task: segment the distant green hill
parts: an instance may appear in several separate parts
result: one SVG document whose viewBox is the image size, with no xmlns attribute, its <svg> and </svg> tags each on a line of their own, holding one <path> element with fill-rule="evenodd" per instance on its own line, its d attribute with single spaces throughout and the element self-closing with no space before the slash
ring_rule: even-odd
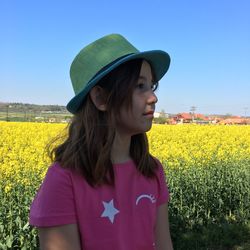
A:
<svg viewBox="0 0 250 250">
<path fill-rule="evenodd" d="M 66 108 L 65 106 L 55 105 L 39 105 L 35 104 L 17 103 L 6 103 L 0 102 L 0 112 L 6 112 L 6 109 L 9 109 L 10 112 L 22 112 L 26 111 L 37 112 L 49 112 L 47 111 L 56 112 L 65 113 L 69 113 Z"/>
<path fill-rule="evenodd" d="M 17 103 L 6 103 L 0 102 L 0 120 L 9 121 L 30 121 L 35 122 L 33 121 L 40 122 L 69 122 L 72 116 L 72 114 L 68 112 L 65 106 L 55 105 L 39 105 L 35 104 Z"/>
</svg>

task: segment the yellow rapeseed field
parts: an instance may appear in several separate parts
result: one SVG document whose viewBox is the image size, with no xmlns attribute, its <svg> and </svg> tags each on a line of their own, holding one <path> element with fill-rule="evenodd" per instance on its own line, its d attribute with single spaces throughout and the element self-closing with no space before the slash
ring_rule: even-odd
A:
<svg viewBox="0 0 250 250">
<path fill-rule="evenodd" d="M 151 131 L 148 134 L 151 152 L 159 158 L 164 163 L 169 167 L 192 166 L 205 166 L 212 162 L 215 164 L 221 162 L 237 162 L 243 160 L 250 159 L 250 126 L 225 126 L 217 125 L 219 126 L 211 125 L 177 125 L 173 126 L 159 125 L 155 125 Z"/>
<path fill-rule="evenodd" d="M 213 161 L 214 163 L 218 162 L 237 161 L 244 159 L 250 159 L 250 126 L 213 126 L 185 125 L 174 126 L 160 125 L 154 125 L 148 135 L 151 153 L 160 159 L 166 167 L 195 166 L 205 166 Z M 57 135 L 63 132 L 66 126 L 65 124 L 24 123 L 12 123 L 0 122 L 0 178 L 1 188 L 4 188 L 5 192 L 9 192 L 12 186 L 18 183 L 22 183 L 26 185 L 33 185 L 32 177 L 35 172 L 37 178 L 42 179 L 50 163 L 47 153 L 45 149 L 47 144 Z"/>
<path fill-rule="evenodd" d="M 0 183 L 2 187 L 4 186 L 5 193 L 11 191 L 13 186 L 19 183 L 27 185 L 33 185 L 33 174 L 35 173 L 38 178 L 42 179 L 46 171 L 46 166 L 50 163 L 45 151 L 45 147 L 51 138 L 56 136 L 60 130 L 64 128 L 66 125 L 57 124 L 53 125 L 49 124 L 33 123 L 10 123 L 0 122 L 0 174 L 1 178 Z"/>
</svg>

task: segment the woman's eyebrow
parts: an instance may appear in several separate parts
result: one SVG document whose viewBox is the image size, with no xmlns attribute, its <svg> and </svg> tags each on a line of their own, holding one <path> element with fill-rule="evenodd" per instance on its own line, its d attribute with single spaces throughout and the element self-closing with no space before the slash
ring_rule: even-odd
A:
<svg viewBox="0 0 250 250">
<path fill-rule="evenodd" d="M 147 78 L 145 76 L 141 75 L 141 77 L 140 75 L 138 80 L 143 80 L 147 81 Z M 151 82 L 153 82 L 152 79 Z"/>
</svg>

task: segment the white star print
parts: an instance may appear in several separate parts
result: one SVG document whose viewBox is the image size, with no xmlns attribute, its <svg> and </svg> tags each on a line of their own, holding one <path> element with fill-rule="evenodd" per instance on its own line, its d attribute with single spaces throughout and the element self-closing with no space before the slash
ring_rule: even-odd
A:
<svg viewBox="0 0 250 250">
<path fill-rule="evenodd" d="M 108 217 L 111 223 L 115 222 L 114 221 L 114 218 L 117 213 L 119 213 L 119 209 L 118 211 L 114 206 L 113 201 L 113 199 L 109 202 L 104 202 L 103 200 L 104 210 L 101 216 L 102 217 Z"/>
</svg>

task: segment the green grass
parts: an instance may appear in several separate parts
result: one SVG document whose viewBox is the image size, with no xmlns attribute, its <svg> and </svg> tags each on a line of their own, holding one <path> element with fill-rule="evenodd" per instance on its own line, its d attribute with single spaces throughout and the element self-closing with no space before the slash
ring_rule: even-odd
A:
<svg viewBox="0 0 250 250">
<path fill-rule="evenodd" d="M 194 249 L 201 250 L 209 249 L 213 250 L 236 249 L 249 249 L 250 239 L 250 181 L 249 176 L 250 162 L 245 161 L 240 163 L 233 163 L 225 165 L 212 165 L 201 168 L 193 167 L 168 170 L 167 173 L 169 186 L 171 194 L 171 200 L 169 204 L 169 214 L 170 218 L 171 232 L 175 249 L 181 250 Z"/>
</svg>

